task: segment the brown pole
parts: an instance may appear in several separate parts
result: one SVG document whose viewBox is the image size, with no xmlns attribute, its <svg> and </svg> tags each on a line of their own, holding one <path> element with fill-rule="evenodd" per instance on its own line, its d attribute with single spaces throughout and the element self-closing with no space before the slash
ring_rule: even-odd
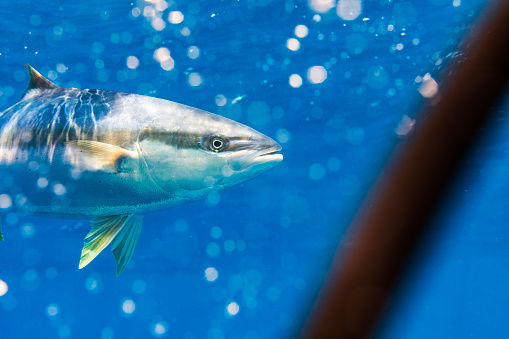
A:
<svg viewBox="0 0 509 339">
<path fill-rule="evenodd" d="M 397 148 L 354 219 L 351 227 L 339 246 L 324 285 L 300 334 L 300 338 L 367 338 L 374 334 L 377 325 L 390 300 L 399 277 L 420 239 L 436 206 L 477 134 L 504 93 L 509 77 L 509 0 L 491 1 L 489 9 L 474 26 L 460 45 L 463 55 L 443 73 L 438 95 L 425 104 L 412 132 Z"/>
</svg>

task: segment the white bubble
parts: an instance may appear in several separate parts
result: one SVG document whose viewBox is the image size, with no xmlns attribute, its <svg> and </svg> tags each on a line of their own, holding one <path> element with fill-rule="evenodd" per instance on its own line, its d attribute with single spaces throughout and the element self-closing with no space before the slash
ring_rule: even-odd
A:
<svg viewBox="0 0 509 339">
<path fill-rule="evenodd" d="M 160 47 L 154 51 L 153 56 L 154 60 L 158 61 L 160 63 L 170 59 L 171 58 L 170 53 L 170 51 L 165 47 Z"/>
<path fill-rule="evenodd" d="M 53 185 L 53 192 L 57 195 L 61 196 L 66 194 L 66 187 L 63 185 L 59 183 L 57 183 Z"/>
<path fill-rule="evenodd" d="M 47 306 L 46 312 L 49 317 L 53 317 L 57 315 L 59 311 L 58 305 L 56 304 L 51 304 Z"/>
<path fill-rule="evenodd" d="M 222 167 L 221 174 L 225 177 L 229 177 L 234 174 L 234 172 L 229 165 L 225 165 Z"/>
<path fill-rule="evenodd" d="M 453 7 L 459 7 L 461 4 L 461 0 L 453 0 Z"/>
<path fill-rule="evenodd" d="M 1 296 L 5 295 L 8 291 L 8 287 L 7 283 L 2 280 L 0 280 L 0 296 Z"/>
<path fill-rule="evenodd" d="M 48 186 L 48 179 L 43 177 L 42 177 L 37 180 L 37 186 L 40 188 L 44 188 Z"/>
<path fill-rule="evenodd" d="M 148 17 L 146 18 L 151 18 L 155 16 L 156 14 L 155 8 L 151 6 L 145 6 L 143 10 L 143 16 Z"/>
<path fill-rule="evenodd" d="M 191 33 L 189 28 L 187 27 L 185 27 L 181 29 L 180 33 L 184 36 L 189 36 Z"/>
<path fill-rule="evenodd" d="M 171 57 L 170 59 L 164 61 L 160 63 L 161 68 L 166 71 L 169 71 L 173 69 L 174 67 L 174 61 Z"/>
<path fill-rule="evenodd" d="M 125 315 L 130 315 L 134 312 L 136 307 L 134 301 L 129 299 L 126 299 L 122 304 L 122 310 Z"/>
<path fill-rule="evenodd" d="M 287 48 L 292 51 L 297 51 L 300 47 L 300 43 L 297 39 L 293 38 L 291 38 L 287 40 L 286 45 Z"/>
<path fill-rule="evenodd" d="M 325 168 L 323 165 L 316 163 L 315 163 L 311 165 L 309 171 L 309 177 L 313 180 L 320 180 L 325 176 L 326 172 Z"/>
<path fill-rule="evenodd" d="M 193 87 L 197 87 L 201 85 L 203 81 L 203 80 L 200 74 L 195 72 L 191 73 L 190 73 L 188 77 L 188 81 L 189 85 Z"/>
<path fill-rule="evenodd" d="M 325 13 L 331 10 L 335 5 L 335 0 L 308 0 L 309 7 L 315 12 L 318 13 Z"/>
<path fill-rule="evenodd" d="M 315 84 L 321 83 L 325 81 L 327 77 L 327 73 L 326 69 L 322 66 L 314 66 L 310 68 L 309 68 L 307 72 L 307 78 L 310 83 Z"/>
<path fill-rule="evenodd" d="M 345 20 L 350 21 L 355 19 L 361 14 L 362 10 L 361 0 L 339 0 L 337 6 L 336 10 L 337 14 L 341 19 Z"/>
<path fill-rule="evenodd" d="M 169 326 L 164 322 L 158 322 L 153 325 L 153 327 L 152 332 L 155 337 L 160 337 L 164 336 L 167 330 L 167 326 Z"/>
<path fill-rule="evenodd" d="M 170 55 L 170 51 L 166 48 L 164 47 L 160 47 L 154 51 L 153 56 L 154 60 L 158 61 L 163 69 L 167 71 L 172 70 L 174 67 L 174 61 L 171 57 Z"/>
<path fill-rule="evenodd" d="M 222 106 L 226 105 L 227 101 L 226 97 L 224 95 L 220 94 L 215 97 L 215 101 L 217 106 Z"/>
<path fill-rule="evenodd" d="M 141 14 L 141 10 L 137 7 L 136 7 L 131 11 L 131 15 L 136 18 L 137 17 Z"/>
<path fill-rule="evenodd" d="M 400 136 L 408 134 L 412 129 L 415 123 L 415 120 L 406 115 L 404 115 L 400 121 L 398 125 L 394 130 L 395 134 L 400 135 Z"/>
<path fill-rule="evenodd" d="M 291 137 L 291 135 L 289 131 L 285 129 L 279 129 L 276 133 L 276 138 L 278 141 L 279 142 L 284 144 L 285 143 L 289 141 Z"/>
<path fill-rule="evenodd" d="M 169 13 L 168 20 L 169 22 L 173 24 L 180 24 L 184 19 L 184 15 L 179 11 L 172 11 Z"/>
<path fill-rule="evenodd" d="M 199 57 L 200 53 L 200 51 L 198 47 L 196 46 L 190 46 L 187 51 L 188 57 L 192 59 L 197 59 Z"/>
<path fill-rule="evenodd" d="M 132 69 L 136 69 L 139 65 L 139 61 L 137 57 L 133 56 L 129 56 L 126 60 L 126 64 L 128 68 Z"/>
<path fill-rule="evenodd" d="M 438 83 L 433 79 L 429 73 L 427 73 L 422 79 L 422 83 L 419 87 L 418 90 L 421 95 L 426 98 L 431 98 L 435 96 L 438 92 Z M 1 201 L 0 199 L 0 203 L 1 205 Z"/>
<path fill-rule="evenodd" d="M 239 305 L 235 302 L 232 302 L 227 305 L 227 310 L 228 314 L 232 316 L 237 314 L 238 313 L 240 309 Z"/>
<path fill-rule="evenodd" d="M 307 26 L 303 25 L 297 25 L 295 28 L 295 32 L 294 32 L 297 37 L 301 38 L 305 38 L 308 34 L 309 30 L 308 30 Z"/>
<path fill-rule="evenodd" d="M 313 19 L 316 23 L 317 22 L 321 21 L 321 16 L 319 14 L 315 14 L 313 17 Z"/>
<path fill-rule="evenodd" d="M 0 194 L 0 208 L 5 209 L 10 208 L 12 204 L 12 200 L 10 196 L 6 194 L 2 194 L 1 196 Z"/>
<path fill-rule="evenodd" d="M 67 69 L 67 68 L 64 64 L 60 63 L 58 63 L 56 68 L 57 70 L 57 72 L 61 73 L 65 73 Z"/>
<path fill-rule="evenodd" d="M 158 31 L 162 31 L 166 26 L 166 24 L 162 18 L 156 17 L 151 21 L 151 25 L 154 29 L 154 30 Z"/>
<path fill-rule="evenodd" d="M 303 81 L 301 76 L 297 74 L 292 74 L 289 78 L 289 82 L 290 86 L 294 88 L 298 88 L 302 86 Z"/>
<path fill-rule="evenodd" d="M 213 267 L 207 267 L 209 268 L 205 269 L 205 273 L 204 275 L 206 280 L 210 282 L 214 281 L 218 278 L 218 274 L 217 270 Z"/>
</svg>

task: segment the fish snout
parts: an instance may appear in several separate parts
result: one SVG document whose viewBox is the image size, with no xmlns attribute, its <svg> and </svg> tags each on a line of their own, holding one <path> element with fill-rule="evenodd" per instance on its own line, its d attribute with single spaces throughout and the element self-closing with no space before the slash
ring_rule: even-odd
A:
<svg viewBox="0 0 509 339">
<path fill-rule="evenodd" d="M 254 141 L 249 147 L 245 147 L 241 150 L 235 152 L 228 157 L 228 164 L 233 171 L 243 171 L 253 166 L 264 164 L 274 166 L 283 160 L 283 155 L 279 153 L 282 149 L 281 145 L 266 136 L 262 143 Z"/>
</svg>

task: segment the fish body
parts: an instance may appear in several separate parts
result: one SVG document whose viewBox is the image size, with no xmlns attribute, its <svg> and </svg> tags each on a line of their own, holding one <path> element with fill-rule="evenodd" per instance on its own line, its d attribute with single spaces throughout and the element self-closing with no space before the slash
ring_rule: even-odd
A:
<svg viewBox="0 0 509 339">
<path fill-rule="evenodd" d="M 211 192 L 223 190 L 252 178 L 275 166 L 282 160 L 281 148 L 276 142 L 251 128 L 217 115 L 173 102 L 140 95 L 101 90 L 59 88 L 27 65 L 30 75 L 29 87 L 20 101 L 0 114 L 0 173 L 4 179 L 0 184 L 0 205 L 6 210 L 51 217 L 91 219 L 92 229 L 85 239 L 80 268 L 85 266 L 110 244 L 117 264 L 117 275 L 121 274 L 132 255 L 138 239 L 144 214 L 169 208 L 207 197 Z"/>
</svg>

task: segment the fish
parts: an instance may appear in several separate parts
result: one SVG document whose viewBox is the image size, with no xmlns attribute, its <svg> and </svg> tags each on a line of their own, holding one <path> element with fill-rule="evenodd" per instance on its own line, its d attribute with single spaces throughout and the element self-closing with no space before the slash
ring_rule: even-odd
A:
<svg viewBox="0 0 509 339">
<path fill-rule="evenodd" d="M 274 167 L 282 161 L 281 146 L 272 139 L 249 127 L 221 116 L 175 102 L 142 95 L 94 89 L 60 88 L 42 75 L 28 64 L 29 83 L 19 102 L 0 113 L 0 174 L 3 179 L 0 183 L 0 221 L 9 212 L 53 218 L 78 219 L 90 220 L 91 228 L 85 238 L 79 265 L 80 269 L 86 266 L 109 244 L 116 263 L 116 276 L 120 276 L 131 259 L 141 231 L 144 214 L 171 208 L 208 197 L 212 193 L 240 184 Z M 4 240 L 0 228 L 0 240 Z"/>
</svg>

